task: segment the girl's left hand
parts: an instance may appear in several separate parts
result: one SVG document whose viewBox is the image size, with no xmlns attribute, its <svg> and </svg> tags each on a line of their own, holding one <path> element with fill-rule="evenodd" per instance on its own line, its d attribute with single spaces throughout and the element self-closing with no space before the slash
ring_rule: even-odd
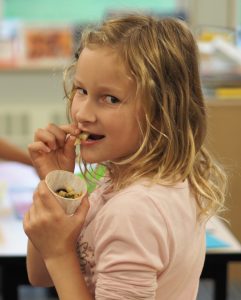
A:
<svg viewBox="0 0 241 300">
<path fill-rule="evenodd" d="M 24 217 L 23 224 L 25 232 L 31 241 L 41 254 L 44 260 L 64 256 L 70 253 L 76 252 L 76 243 L 80 233 L 89 208 L 89 203 L 87 195 L 83 200 L 81 204 L 76 211 L 74 215 L 67 215 L 53 194 L 49 191 L 45 182 L 41 180 L 33 196 L 33 202 L 30 208 Z"/>
</svg>

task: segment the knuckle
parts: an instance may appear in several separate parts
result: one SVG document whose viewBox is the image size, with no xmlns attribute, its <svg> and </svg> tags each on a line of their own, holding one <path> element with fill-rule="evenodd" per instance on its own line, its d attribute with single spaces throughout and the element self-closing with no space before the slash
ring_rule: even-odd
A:
<svg viewBox="0 0 241 300">
<path fill-rule="evenodd" d="M 56 125 L 55 124 L 50 122 L 50 124 L 49 122 L 46 128 L 48 130 L 50 130 L 56 127 Z"/>
<path fill-rule="evenodd" d="M 35 142 L 40 140 L 43 133 L 43 129 L 41 128 L 39 128 L 35 131 L 34 136 L 34 140 Z"/>
<path fill-rule="evenodd" d="M 53 214 L 53 221 L 56 223 L 60 223 L 60 222 L 62 219 L 62 214 L 58 212 L 57 212 Z"/>
<path fill-rule="evenodd" d="M 24 224 L 23 227 L 23 229 L 27 236 L 28 236 L 30 232 L 29 227 L 27 224 Z"/>
<path fill-rule="evenodd" d="M 35 132 L 35 136 L 38 136 L 42 133 L 43 129 L 41 128 L 37 128 Z"/>
<path fill-rule="evenodd" d="M 45 189 L 44 191 L 41 187 L 40 189 L 39 187 L 38 194 L 40 197 L 41 198 L 47 197 L 46 196 L 46 194 Z"/>
<path fill-rule="evenodd" d="M 41 198 L 46 196 L 46 191 L 43 187 L 42 181 L 41 180 L 37 188 L 34 193 L 34 198 L 40 197 Z"/>
</svg>

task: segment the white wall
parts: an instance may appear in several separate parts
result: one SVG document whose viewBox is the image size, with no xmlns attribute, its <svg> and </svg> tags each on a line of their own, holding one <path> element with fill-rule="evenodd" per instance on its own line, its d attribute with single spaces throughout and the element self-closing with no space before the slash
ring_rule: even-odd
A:
<svg viewBox="0 0 241 300">
<path fill-rule="evenodd" d="M 63 83 L 62 76 L 63 72 L 61 68 L 53 69 L 50 67 L 45 69 L 40 69 L 0 70 L 0 136 L 8 138 L 23 147 L 27 144 L 32 141 L 34 131 L 39 127 L 45 126 L 49 122 L 54 122 L 61 123 L 66 122 L 65 111 L 65 103 L 63 99 Z M 236 9 L 236 0 L 177 0 L 179 7 L 186 8 L 189 13 L 191 24 L 195 29 L 201 25 L 221 26 L 234 28 L 236 24 L 237 20 L 235 9 Z M 0 10 L 1 8 L 2 0 L 0 0 Z"/>
<path fill-rule="evenodd" d="M 200 26 L 206 25 L 213 26 L 218 26 L 231 28 L 235 29 L 237 25 L 238 19 L 238 9 L 237 0 L 188 0 L 188 8 L 190 17 L 190 21 L 194 29 Z M 186 2 L 186 0 L 183 1 Z"/>
<path fill-rule="evenodd" d="M 0 70 L 0 136 L 8 139 L 14 143 L 24 148 L 28 144 L 33 141 L 33 135 L 37 128 L 41 127 L 45 127 L 48 123 L 52 122 L 60 124 L 67 122 L 66 113 L 66 103 L 64 99 L 62 70 L 59 69 L 54 71 L 51 68 L 42 70 L 40 69 L 4 70 Z"/>
</svg>

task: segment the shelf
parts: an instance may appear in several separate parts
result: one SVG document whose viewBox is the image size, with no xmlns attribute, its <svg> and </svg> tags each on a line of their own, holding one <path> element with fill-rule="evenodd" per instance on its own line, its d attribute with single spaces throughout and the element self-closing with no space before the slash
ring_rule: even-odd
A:
<svg viewBox="0 0 241 300">
<path fill-rule="evenodd" d="M 224 99 L 210 98 L 212 97 L 208 98 L 206 96 L 206 100 L 207 106 L 241 106 L 241 96 L 240 99 L 232 99 L 228 98 Z"/>
<path fill-rule="evenodd" d="M 71 60 L 66 61 L 68 60 L 62 61 L 64 60 L 59 61 L 53 60 L 45 60 L 47 61 L 35 62 L 30 62 L 18 64 L 0 65 L 0 73 L 3 72 L 35 72 L 44 71 L 42 72 L 49 71 L 62 71 L 68 67 L 71 63 Z"/>
</svg>

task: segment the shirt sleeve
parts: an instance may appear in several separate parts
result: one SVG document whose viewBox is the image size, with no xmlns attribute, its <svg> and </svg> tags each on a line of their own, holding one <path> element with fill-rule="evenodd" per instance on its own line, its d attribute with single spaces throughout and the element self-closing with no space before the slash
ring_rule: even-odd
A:
<svg viewBox="0 0 241 300">
<path fill-rule="evenodd" d="M 111 199 L 97 216 L 95 232 L 95 253 L 97 277 L 95 296 L 97 300 L 118 299 L 155 299 L 155 295 L 157 286 L 157 276 L 164 270 L 168 263 L 169 259 L 169 250 L 167 228 L 164 219 L 152 200 L 144 194 L 132 192 L 127 192 L 123 195 L 119 195 Z"/>
</svg>

